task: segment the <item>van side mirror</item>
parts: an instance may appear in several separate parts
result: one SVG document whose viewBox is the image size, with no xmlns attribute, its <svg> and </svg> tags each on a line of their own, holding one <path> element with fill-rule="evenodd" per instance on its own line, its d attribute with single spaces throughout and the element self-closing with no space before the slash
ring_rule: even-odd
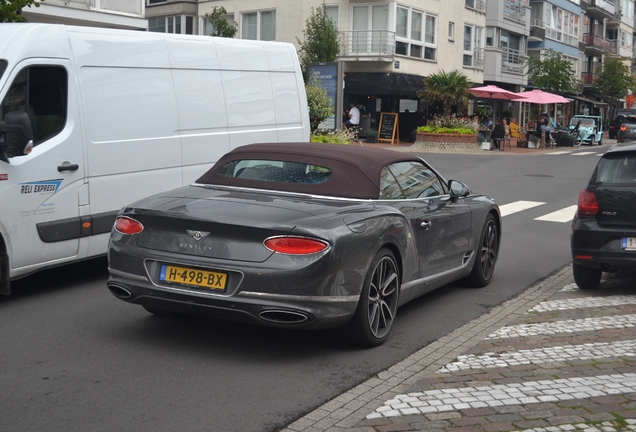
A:
<svg viewBox="0 0 636 432">
<path fill-rule="evenodd" d="M 456 180 L 448 180 L 448 188 L 450 191 L 451 202 L 455 202 L 461 197 L 465 197 L 469 195 L 470 191 L 468 187 L 464 184 Z"/>
<path fill-rule="evenodd" d="M 33 133 L 29 117 L 26 112 L 18 111 L 13 111 L 5 114 L 4 124 L 0 124 L 0 159 L 4 160 L 8 162 L 7 158 L 26 155 L 30 153 L 33 147 Z"/>
</svg>

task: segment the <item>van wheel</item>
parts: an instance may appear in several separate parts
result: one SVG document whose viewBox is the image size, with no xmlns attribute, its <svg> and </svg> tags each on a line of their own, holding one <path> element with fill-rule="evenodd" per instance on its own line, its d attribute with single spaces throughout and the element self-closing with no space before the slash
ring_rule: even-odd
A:
<svg viewBox="0 0 636 432">
<path fill-rule="evenodd" d="M 366 276 L 358 305 L 353 317 L 345 329 L 350 339 L 363 346 L 372 347 L 381 345 L 389 336 L 396 316 L 400 286 L 400 277 L 397 262 L 392 252 L 383 248 L 376 255 L 373 260 Z"/>
<path fill-rule="evenodd" d="M 596 289 L 599 285 L 602 274 L 602 270 L 583 266 L 577 264 L 573 264 L 573 274 L 575 282 L 581 290 L 592 290 Z"/>
<path fill-rule="evenodd" d="M 148 312 L 159 317 L 168 318 L 178 318 L 183 317 L 183 314 L 178 313 L 148 306 L 144 305 L 142 307 Z"/>
<path fill-rule="evenodd" d="M 477 248 L 476 255 L 472 270 L 470 274 L 467 278 L 467 282 L 473 287 L 480 288 L 488 285 L 492 277 L 498 256 L 499 238 L 498 228 L 493 215 L 489 214 L 483 227 L 480 239 Z"/>
</svg>

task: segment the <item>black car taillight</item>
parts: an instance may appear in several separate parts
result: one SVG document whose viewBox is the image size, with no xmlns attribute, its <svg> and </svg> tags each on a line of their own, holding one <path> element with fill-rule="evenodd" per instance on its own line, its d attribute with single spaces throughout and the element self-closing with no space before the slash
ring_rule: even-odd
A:
<svg viewBox="0 0 636 432">
<path fill-rule="evenodd" d="M 594 192 L 587 190 L 581 190 L 578 201 L 578 214 L 582 216 L 594 216 L 598 213 L 599 209 L 598 203 Z"/>
</svg>

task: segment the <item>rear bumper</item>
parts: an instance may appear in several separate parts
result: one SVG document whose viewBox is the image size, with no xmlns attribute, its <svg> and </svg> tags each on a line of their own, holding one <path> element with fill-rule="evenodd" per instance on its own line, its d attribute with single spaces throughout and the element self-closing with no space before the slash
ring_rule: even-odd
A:
<svg viewBox="0 0 636 432">
<path fill-rule="evenodd" d="M 629 251 L 622 248 L 621 243 L 622 237 L 636 237 L 636 229 L 607 228 L 599 226 L 593 218 L 580 219 L 575 218 L 572 225 L 571 242 L 571 248 L 573 263 L 587 267 L 601 269 L 605 271 L 624 270 L 636 268 L 636 251 Z"/>
</svg>

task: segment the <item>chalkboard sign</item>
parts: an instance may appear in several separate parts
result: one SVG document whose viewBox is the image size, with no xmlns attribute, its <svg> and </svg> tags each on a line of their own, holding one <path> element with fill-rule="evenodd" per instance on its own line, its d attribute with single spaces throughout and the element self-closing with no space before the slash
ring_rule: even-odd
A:
<svg viewBox="0 0 636 432">
<path fill-rule="evenodd" d="M 399 136 L 398 113 L 388 113 L 382 112 L 380 118 L 378 133 L 378 141 L 390 141 L 392 145 L 395 140 L 399 143 Z"/>
</svg>

